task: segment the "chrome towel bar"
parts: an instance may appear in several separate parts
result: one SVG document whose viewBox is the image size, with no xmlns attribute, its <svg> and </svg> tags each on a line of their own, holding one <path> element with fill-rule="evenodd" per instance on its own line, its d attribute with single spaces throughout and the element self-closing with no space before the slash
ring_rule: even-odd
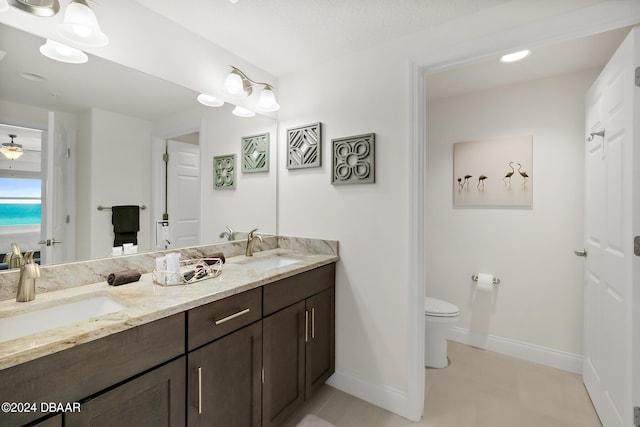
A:
<svg viewBox="0 0 640 427">
<path fill-rule="evenodd" d="M 113 208 L 110 206 L 105 206 L 99 205 L 98 207 L 97 205 L 97 210 L 101 211 L 104 210 L 110 210 Z M 141 210 L 145 210 L 147 208 L 146 205 L 141 205 L 140 208 Z"/>
</svg>

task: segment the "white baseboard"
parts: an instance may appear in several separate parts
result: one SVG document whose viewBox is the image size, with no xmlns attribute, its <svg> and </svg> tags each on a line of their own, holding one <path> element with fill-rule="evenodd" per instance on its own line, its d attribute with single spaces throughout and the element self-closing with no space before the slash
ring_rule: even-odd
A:
<svg viewBox="0 0 640 427">
<path fill-rule="evenodd" d="M 390 387 L 372 383 L 351 372 L 337 368 L 335 372 L 326 383 L 331 386 L 365 401 L 406 418 L 408 406 L 408 397 L 406 393 L 394 389 Z"/>
<path fill-rule="evenodd" d="M 465 328 L 457 327 L 451 327 L 447 336 L 449 340 L 522 359 L 532 362 L 555 368 L 582 375 L 583 356 L 524 342 L 509 339 L 491 335 L 480 334 L 472 332 Z"/>
</svg>

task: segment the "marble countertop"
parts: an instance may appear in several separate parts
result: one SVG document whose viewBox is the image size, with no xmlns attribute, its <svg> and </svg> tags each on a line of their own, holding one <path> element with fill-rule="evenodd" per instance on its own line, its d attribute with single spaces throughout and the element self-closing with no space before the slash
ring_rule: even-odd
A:
<svg viewBox="0 0 640 427">
<path fill-rule="evenodd" d="M 241 255 L 228 258 L 223 268 L 223 273 L 218 277 L 186 285 L 162 286 L 154 284 L 151 273 L 143 274 L 140 281 L 116 287 L 109 286 L 106 281 L 36 295 L 36 300 L 26 303 L 18 303 L 13 300 L 0 301 L 0 318 L 46 308 L 64 302 L 70 302 L 98 295 L 108 295 L 126 307 L 122 310 L 112 313 L 0 343 L 0 369 L 5 369 L 41 357 L 178 313 L 324 265 L 337 261 L 339 257 L 334 254 L 323 254 L 307 253 L 294 249 L 279 248 L 257 252 L 251 258 Z M 283 255 L 300 260 L 293 264 L 261 271 L 251 267 L 247 262 L 271 257 L 275 255 Z"/>
</svg>

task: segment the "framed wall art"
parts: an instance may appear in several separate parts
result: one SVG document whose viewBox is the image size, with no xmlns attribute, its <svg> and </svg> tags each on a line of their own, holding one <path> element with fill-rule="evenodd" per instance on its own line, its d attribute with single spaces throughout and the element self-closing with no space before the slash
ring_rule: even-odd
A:
<svg viewBox="0 0 640 427">
<path fill-rule="evenodd" d="M 367 134 L 335 139 L 332 140 L 332 184 L 352 184 L 375 183 L 375 133 Z"/>
<path fill-rule="evenodd" d="M 453 144 L 453 176 L 452 180 L 453 196 L 453 203 L 454 207 L 473 206 L 512 206 L 531 207 L 533 195 L 533 136 L 528 136 L 492 139 L 462 142 Z"/>
<path fill-rule="evenodd" d="M 242 173 L 266 172 L 269 171 L 269 133 L 264 133 L 264 134 L 242 137 L 241 141 L 242 163 Z"/>
<path fill-rule="evenodd" d="M 287 129 L 287 169 L 293 169 L 321 167 L 321 143 L 322 135 L 320 122 L 311 124 L 294 128 Z"/>
<path fill-rule="evenodd" d="M 236 179 L 235 154 L 228 154 L 230 155 L 214 156 L 214 189 L 222 190 L 227 189 L 236 189 Z"/>
</svg>

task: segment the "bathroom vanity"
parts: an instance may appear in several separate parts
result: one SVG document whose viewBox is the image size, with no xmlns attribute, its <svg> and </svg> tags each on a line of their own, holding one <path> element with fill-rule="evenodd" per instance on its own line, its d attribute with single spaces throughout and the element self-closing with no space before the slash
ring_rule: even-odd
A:
<svg viewBox="0 0 640 427">
<path fill-rule="evenodd" d="M 0 426 L 71 426 L 278 426 L 334 372 L 335 300 L 335 264 L 338 254 L 307 254 L 289 250 L 275 249 L 257 253 L 253 259 L 242 256 L 229 258 L 220 277 L 184 286 L 161 287 L 153 284 L 151 274 L 145 274 L 139 282 L 114 288 L 100 283 L 59 291 L 71 294 L 105 292 L 127 306 L 123 310 L 65 328 L 63 332 L 41 333 L 0 344 L 0 401 L 15 402 L 15 411 L 0 412 Z M 48 334 L 52 342 L 48 349 L 42 345 Z M 294 263 L 282 265 L 285 258 Z M 35 299 L 46 300 L 47 293 Z M 33 343 L 33 349 L 23 347 Z"/>
</svg>

